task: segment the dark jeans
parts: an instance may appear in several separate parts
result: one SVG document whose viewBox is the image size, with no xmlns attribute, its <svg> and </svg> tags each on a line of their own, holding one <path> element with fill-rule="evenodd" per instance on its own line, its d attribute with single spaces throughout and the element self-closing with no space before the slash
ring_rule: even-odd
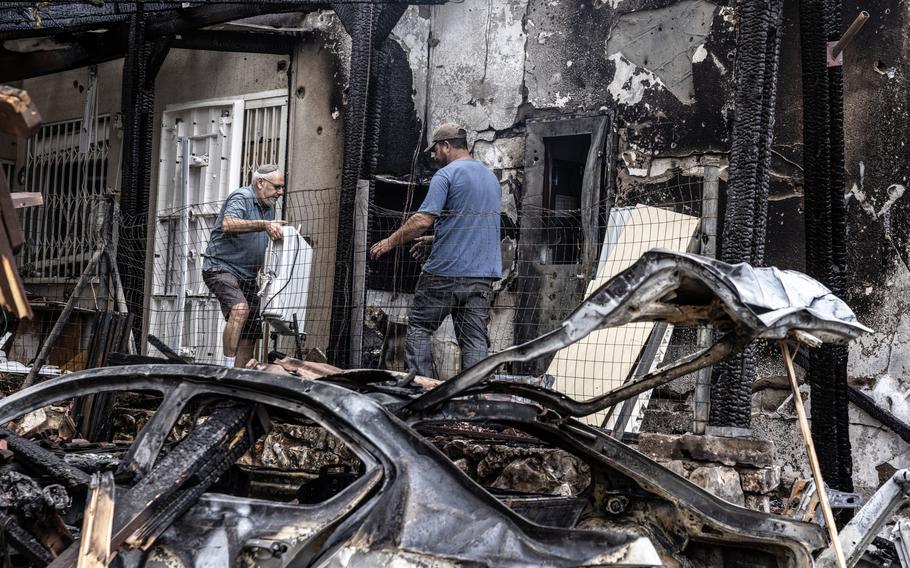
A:
<svg viewBox="0 0 910 568">
<path fill-rule="evenodd" d="M 451 314 L 458 343 L 461 350 L 462 369 L 467 369 L 487 356 L 489 347 L 488 327 L 489 319 L 489 310 L 492 300 L 492 280 L 483 278 L 456 278 L 433 275 L 425 272 L 420 275 L 416 289 L 413 303 L 409 311 L 405 355 L 406 367 L 422 376 L 432 377 L 431 335 L 439 328 L 446 316 Z"/>
</svg>

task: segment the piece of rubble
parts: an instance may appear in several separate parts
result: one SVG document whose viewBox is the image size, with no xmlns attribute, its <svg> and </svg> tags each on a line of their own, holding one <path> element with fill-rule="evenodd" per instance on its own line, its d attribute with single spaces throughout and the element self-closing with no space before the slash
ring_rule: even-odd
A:
<svg viewBox="0 0 910 568">
<path fill-rule="evenodd" d="M 360 461 L 341 440 L 319 427 L 305 426 L 276 422 L 262 441 L 254 446 L 238 463 L 243 465 L 262 466 L 293 470 L 318 471 L 324 466 L 341 464 L 352 465 Z"/>
<path fill-rule="evenodd" d="M 11 460 L 15 455 L 8 447 L 7 439 L 0 439 L 0 461 L 7 462 Z"/>
<path fill-rule="evenodd" d="M 684 478 L 688 478 L 689 473 L 687 469 L 683 460 L 673 460 L 660 464 L 662 465 L 671 471 Z"/>
<path fill-rule="evenodd" d="M 744 495 L 740 483 L 740 477 L 733 468 L 721 466 L 698 467 L 690 473 L 689 480 L 720 498 L 737 505 L 744 506 L 745 502 Z"/>
<path fill-rule="evenodd" d="M 771 513 L 770 497 L 767 495 L 763 495 L 745 494 L 745 507 L 757 511 L 765 513 Z"/>
<path fill-rule="evenodd" d="M 678 436 L 650 433 L 641 433 L 639 441 L 639 451 L 660 460 L 690 459 L 695 461 L 714 462 L 729 466 L 738 465 L 750 465 L 756 467 L 765 467 L 772 465 L 774 453 L 774 444 L 770 441 L 751 438 L 732 438 L 704 435 L 685 434 Z"/>
<path fill-rule="evenodd" d="M 530 457 L 521 458 L 510 463 L 504 468 L 499 476 L 490 486 L 496 489 L 515 491 L 531 494 L 553 495 L 566 497 L 574 495 L 585 488 L 579 470 L 578 464 L 574 457 L 565 452 L 557 450 Z"/>
<path fill-rule="evenodd" d="M 756 469 L 750 468 L 744 468 L 739 470 L 743 492 L 744 491 L 748 493 L 767 494 L 773 491 L 779 486 L 781 478 L 781 470 L 780 466 L 773 466 L 769 467 Z"/>
<path fill-rule="evenodd" d="M 272 363 L 261 363 L 252 358 L 246 365 L 246 368 L 253 369 L 278 374 L 286 373 L 298 376 L 305 379 L 313 379 L 341 373 L 342 369 L 326 363 L 301 360 L 291 357 L 285 357 L 276 360 Z"/>
<path fill-rule="evenodd" d="M 39 409 L 24 416 L 17 424 L 17 429 L 23 437 L 47 434 L 53 434 L 58 436 L 63 440 L 70 440 L 75 433 L 75 426 L 72 420 L 67 414 L 67 409 L 52 406 Z"/>
<path fill-rule="evenodd" d="M 0 471 L 0 508 L 8 509 L 28 519 L 41 519 L 55 511 L 64 511 L 71 505 L 71 498 L 62 485 L 53 484 L 43 488 L 36 483 L 32 478 L 18 472 L 8 470 Z"/>
</svg>

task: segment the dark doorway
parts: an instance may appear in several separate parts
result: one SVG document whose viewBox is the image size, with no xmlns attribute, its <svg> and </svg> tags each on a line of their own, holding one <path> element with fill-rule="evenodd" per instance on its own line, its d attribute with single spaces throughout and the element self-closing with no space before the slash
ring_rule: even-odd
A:
<svg viewBox="0 0 910 568">
<path fill-rule="evenodd" d="M 590 133 L 581 135 L 548 137 L 544 139 L 545 152 L 544 199 L 548 211 L 544 212 L 544 223 L 547 240 L 547 264 L 576 264 L 581 260 L 583 243 L 582 213 L 581 209 L 585 169 L 591 142 Z"/>
</svg>

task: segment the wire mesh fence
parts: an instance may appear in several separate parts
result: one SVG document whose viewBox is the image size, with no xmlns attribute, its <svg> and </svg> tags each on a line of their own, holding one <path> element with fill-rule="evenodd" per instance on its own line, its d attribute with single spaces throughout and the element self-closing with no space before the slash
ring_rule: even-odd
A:
<svg viewBox="0 0 910 568">
<path fill-rule="evenodd" d="M 430 375 L 445 380 L 462 371 L 466 330 L 473 322 L 464 314 L 478 308 L 491 353 L 553 330 L 594 290 L 653 248 L 699 252 L 702 222 L 702 178 L 679 176 L 663 183 L 622 187 L 592 210 L 520 207 L 511 215 L 503 214 L 498 241 L 472 243 L 478 254 L 493 249 L 501 260 L 502 278 L 486 281 L 488 292 L 476 306 L 456 292 L 451 305 L 438 305 L 441 323 L 429 342 Z M 300 356 L 327 350 L 335 317 L 360 321 L 350 328 L 350 352 L 338 365 L 409 371 L 407 352 L 409 318 L 423 265 L 406 244 L 377 259 L 370 258 L 369 247 L 395 230 L 410 213 L 373 189 L 373 197 L 353 221 L 364 237 L 354 244 L 348 274 L 351 292 L 349 305 L 333 305 L 339 216 L 337 188 L 293 191 L 285 195 L 276 212 L 285 222 L 282 240 L 265 239 L 266 252 L 258 278 L 251 284 L 259 300 L 262 322 L 255 358 L 262 360 L 273 350 Z M 180 356 L 198 363 L 222 364 L 225 311 L 202 277 L 213 227 L 223 204 L 222 200 L 157 211 L 145 246 L 131 246 L 121 238 L 116 251 L 121 264 L 146 270 L 145 306 L 127 306 L 143 315 L 144 331 Z M 581 400 L 597 396 L 695 349 L 697 334 L 663 325 L 641 323 L 599 331 L 571 346 L 541 360 L 498 370 L 503 375 L 522 376 Z M 96 324 L 99 314 L 119 311 L 117 283 L 104 263 L 80 299 L 78 310 L 53 351 L 51 363 L 70 371 L 105 359 L 89 352 L 101 342 L 109 353 L 123 347 L 122 332 L 116 338 Z M 15 345 L 6 345 L 10 359 L 28 364 L 58 313 L 50 303 L 42 319 L 18 326 Z M 691 378 L 685 378 L 682 387 L 639 398 L 624 429 L 638 430 L 648 404 L 692 405 Z M 591 423 L 615 427 L 619 411 L 590 417 Z M 150 355 L 161 355 L 161 349 L 132 340 Z M 112 222 L 121 229 L 137 223 L 118 217 Z M 419 186 L 409 208 L 415 210 L 423 197 Z M 64 293 L 74 285 L 72 277 L 60 283 Z"/>
</svg>

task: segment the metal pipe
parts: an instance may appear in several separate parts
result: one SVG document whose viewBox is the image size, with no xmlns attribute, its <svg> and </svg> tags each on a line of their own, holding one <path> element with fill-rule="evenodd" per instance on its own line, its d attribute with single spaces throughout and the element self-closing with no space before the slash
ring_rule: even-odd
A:
<svg viewBox="0 0 910 568">
<path fill-rule="evenodd" d="M 352 294 L 350 355 L 349 364 L 351 368 L 358 368 L 362 366 L 362 350 L 366 286 L 366 271 L 368 240 L 368 216 L 370 188 L 371 181 L 365 180 L 360 180 L 357 185 L 354 206 L 354 248 Z"/>
<path fill-rule="evenodd" d="M 175 305 L 175 337 L 172 343 L 175 352 L 180 353 L 182 348 L 186 301 L 188 242 L 189 223 L 188 214 L 188 199 L 189 171 L 191 158 L 189 138 L 185 137 L 180 141 L 181 147 L 181 157 L 179 181 L 177 189 L 179 198 L 177 206 L 180 213 L 179 220 L 179 237 L 180 241 L 179 252 L 176 259 L 177 268 L 176 272 L 177 280 L 177 287 Z"/>
<path fill-rule="evenodd" d="M 845 32 L 833 47 L 831 51 L 832 59 L 836 60 L 840 55 L 847 45 L 851 42 L 854 37 L 870 18 L 870 14 L 866 11 L 861 11 L 854 20 Z"/>
</svg>

